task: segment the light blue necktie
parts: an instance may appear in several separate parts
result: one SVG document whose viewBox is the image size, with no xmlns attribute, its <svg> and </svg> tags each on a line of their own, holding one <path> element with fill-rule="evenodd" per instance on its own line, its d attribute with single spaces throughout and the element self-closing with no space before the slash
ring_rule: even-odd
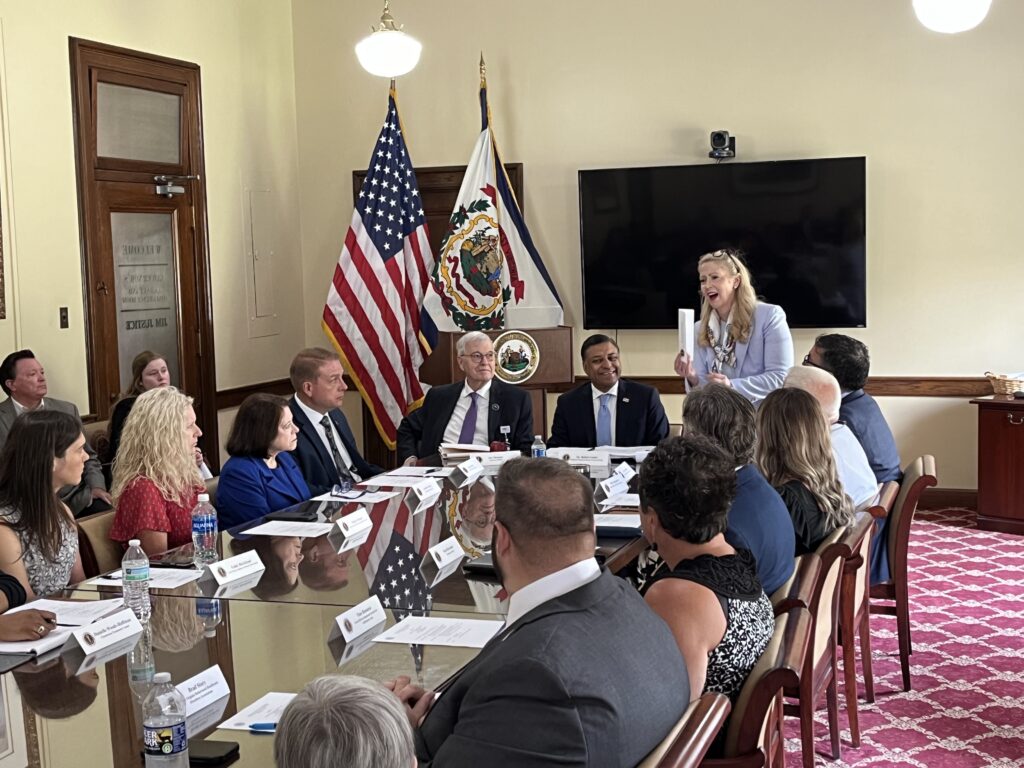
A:
<svg viewBox="0 0 1024 768">
<path fill-rule="evenodd" d="M 612 446 L 611 415 L 608 404 L 612 396 L 611 394 L 604 394 L 600 396 L 600 404 L 597 419 L 597 446 Z"/>
</svg>

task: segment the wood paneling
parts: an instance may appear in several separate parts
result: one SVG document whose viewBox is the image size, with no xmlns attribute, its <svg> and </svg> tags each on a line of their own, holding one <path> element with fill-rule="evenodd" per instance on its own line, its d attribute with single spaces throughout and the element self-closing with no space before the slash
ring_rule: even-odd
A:
<svg viewBox="0 0 1024 768">
<path fill-rule="evenodd" d="M 958 508 L 977 509 L 978 499 L 978 491 L 974 489 L 964 489 L 935 487 L 924 489 L 918 506 L 923 509 L 937 509 Z"/>
<path fill-rule="evenodd" d="M 870 377 L 864 389 L 873 396 L 954 397 L 975 397 L 992 395 L 992 385 L 986 377 Z"/>
<path fill-rule="evenodd" d="M 263 393 L 275 394 L 284 397 L 291 397 L 294 393 L 289 379 L 285 378 L 277 380 L 248 385 L 225 390 L 221 390 L 216 393 L 216 406 L 218 411 L 238 407 L 250 394 Z M 354 385 L 346 376 L 346 383 L 351 389 Z"/>
</svg>

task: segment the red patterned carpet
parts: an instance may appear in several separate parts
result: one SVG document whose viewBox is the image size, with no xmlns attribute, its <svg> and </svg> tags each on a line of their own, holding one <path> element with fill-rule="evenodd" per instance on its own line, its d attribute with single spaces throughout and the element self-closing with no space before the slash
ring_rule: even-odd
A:
<svg viewBox="0 0 1024 768">
<path fill-rule="evenodd" d="M 862 746 L 851 748 L 842 689 L 840 684 L 841 760 L 830 760 L 827 722 L 824 708 L 817 714 L 816 764 L 820 766 L 917 766 L 921 768 L 959 768 L 1024 766 L 1024 537 L 975 530 L 973 512 L 961 509 L 920 512 L 914 522 L 910 542 L 910 593 L 913 653 L 911 657 L 912 691 L 903 693 L 894 618 L 871 616 L 876 703 L 859 702 Z M 787 718 L 787 765 L 801 765 L 798 721 Z"/>
</svg>

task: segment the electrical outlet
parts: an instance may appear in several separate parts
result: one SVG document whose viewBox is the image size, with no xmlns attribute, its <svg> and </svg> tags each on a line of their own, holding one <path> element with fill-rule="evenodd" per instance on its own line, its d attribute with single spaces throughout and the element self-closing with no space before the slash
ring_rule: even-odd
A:
<svg viewBox="0 0 1024 768">
<path fill-rule="evenodd" d="M 60 307 L 59 312 L 59 327 L 62 329 L 69 329 L 68 307 Z"/>
</svg>

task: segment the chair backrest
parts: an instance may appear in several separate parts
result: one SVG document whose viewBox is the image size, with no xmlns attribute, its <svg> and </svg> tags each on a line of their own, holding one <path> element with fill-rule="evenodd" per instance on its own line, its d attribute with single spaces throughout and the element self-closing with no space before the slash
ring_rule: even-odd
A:
<svg viewBox="0 0 1024 768">
<path fill-rule="evenodd" d="M 661 743 L 640 763 L 639 768 L 697 768 L 717 736 L 730 711 L 729 699 L 722 694 L 709 692 L 692 702 L 674 727 Z"/>
<path fill-rule="evenodd" d="M 102 464 L 109 464 L 113 458 L 109 454 L 109 421 L 105 421 L 86 422 L 83 426 L 83 433 L 88 443 L 97 454 Z"/>
<path fill-rule="evenodd" d="M 783 740 L 779 712 L 782 688 L 798 686 L 805 657 L 808 651 L 812 628 L 811 616 L 807 608 L 797 607 L 776 618 L 775 627 L 771 640 L 742 687 L 734 705 L 727 727 L 723 748 L 723 758 L 735 758 L 761 753 L 765 767 L 773 765 L 773 757 L 781 752 Z"/>
<path fill-rule="evenodd" d="M 873 517 L 878 518 L 888 517 L 891 513 L 900 490 L 900 483 L 894 480 L 890 480 L 883 484 L 875 501 L 867 510 Z"/>
<path fill-rule="evenodd" d="M 891 515 L 887 540 L 890 569 L 894 580 L 905 576 L 910 527 L 922 493 L 926 487 L 931 487 L 937 484 L 935 460 L 932 455 L 923 455 L 911 462 L 905 470 L 899 493 L 896 498 Z"/>
<path fill-rule="evenodd" d="M 840 544 L 850 553 L 846 558 L 843 568 L 842 600 L 852 600 L 852 611 L 855 616 L 868 600 L 872 537 L 875 519 L 868 510 L 857 513 L 853 522 L 840 540 Z"/>
<path fill-rule="evenodd" d="M 216 509 L 217 503 L 216 498 L 219 481 L 219 476 L 216 476 L 205 480 L 206 491 L 209 496 L 210 502 Z"/>
<path fill-rule="evenodd" d="M 118 568 L 123 555 L 123 550 L 119 544 L 110 540 L 109 533 L 113 523 L 115 512 L 111 510 L 80 518 L 77 522 L 89 545 L 95 562 L 94 568 L 87 568 L 86 559 L 83 555 L 83 566 L 86 571 L 86 576 L 91 577 Z M 88 573 L 95 568 L 96 573 Z"/>
<path fill-rule="evenodd" d="M 797 557 L 794 571 L 790 578 L 777 590 L 770 596 L 775 615 L 779 616 L 798 606 L 809 609 L 815 586 L 818 579 L 821 567 L 820 557 L 815 553 L 806 553 Z"/>
<path fill-rule="evenodd" d="M 830 653 L 834 644 L 838 617 L 838 605 L 843 565 L 851 553 L 847 545 L 843 541 L 849 529 L 845 526 L 840 526 L 821 543 L 816 551 L 821 559 L 821 570 L 810 608 L 814 624 L 813 638 L 810 650 L 811 668 L 815 667 L 826 653 Z"/>
<path fill-rule="evenodd" d="M 669 426 L 670 428 L 669 437 L 678 437 L 682 435 L 683 425 L 675 423 L 670 423 Z"/>
</svg>

